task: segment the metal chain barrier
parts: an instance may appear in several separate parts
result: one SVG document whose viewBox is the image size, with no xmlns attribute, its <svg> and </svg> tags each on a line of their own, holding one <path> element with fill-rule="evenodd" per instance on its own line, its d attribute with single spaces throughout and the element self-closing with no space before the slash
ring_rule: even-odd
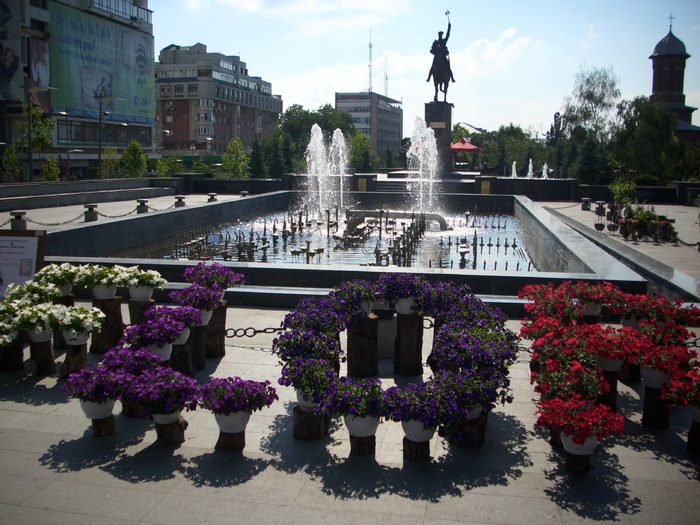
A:
<svg viewBox="0 0 700 525">
<path fill-rule="evenodd" d="M 576 203 L 569 205 L 555 208 L 551 208 L 549 209 L 555 210 L 559 210 L 568 209 L 579 206 L 582 203 Z"/>
<path fill-rule="evenodd" d="M 250 338 L 254 337 L 259 334 L 275 334 L 282 329 L 279 327 L 258 329 L 251 327 L 246 328 L 240 328 L 236 329 L 232 328 L 226 329 L 225 334 L 227 338 L 242 337 L 246 337 Z"/>
<path fill-rule="evenodd" d="M 161 209 L 155 208 L 149 205 L 146 205 L 148 209 L 154 211 L 158 212 L 161 211 L 166 211 L 175 208 L 175 204 L 173 204 L 167 208 Z"/>
<path fill-rule="evenodd" d="M 94 211 L 100 216 L 107 218 L 121 218 L 136 213 L 136 208 L 134 208 L 134 209 L 124 214 L 120 215 L 108 215 L 98 211 Z"/>
<path fill-rule="evenodd" d="M 55 223 L 45 223 L 33 220 L 25 216 L 25 220 L 30 223 L 36 224 L 41 226 L 52 227 L 61 226 L 66 225 L 79 220 L 84 217 L 84 213 L 82 211 L 78 216 L 72 219 L 63 222 Z"/>
<path fill-rule="evenodd" d="M 5 223 L 0 224 L 0 227 L 4 226 L 10 223 L 13 219 L 11 218 L 4 222 Z"/>
</svg>

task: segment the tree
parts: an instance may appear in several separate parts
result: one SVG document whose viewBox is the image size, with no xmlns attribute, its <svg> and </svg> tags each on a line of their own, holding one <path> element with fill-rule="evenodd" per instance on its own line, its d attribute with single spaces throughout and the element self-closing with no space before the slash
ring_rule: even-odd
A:
<svg viewBox="0 0 700 525">
<path fill-rule="evenodd" d="M 377 154 L 373 149 L 371 145 L 371 139 L 363 133 L 356 133 L 350 141 L 349 163 L 356 172 L 365 173 L 369 173 L 375 171 L 379 163 L 379 158 Z"/>
<path fill-rule="evenodd" d="M 16 124 L 20 137 L 20 141 L 26 144 L 28 143 L 28 122 L 27 118 L 29 111 L 31 111 L 32 125 L 32 146 L 35 150 L 39 151 L 47 149 L 51 147 L 53 138 L 54 121 L 49 117 L 44 114 L 40 106 L 31 103 L 22 105 L 24 118 Z"/>
<path fill-rule="evenodd" d="M 47 159 L 43 167 L 43 181 L 58 181 L 60 177 L 61 169 L 56 159 L 52 157 Z"/>
<path fill-rule="evenodd" d="M 620 96 L 620 92 L 617 86 L 617 79 L 611 68 L 592 68 L 587 70 L 582 68 L 575 77 L 574 88 L 571 96 L 565 99 L 563 117 L 567 128 L 572 129 L 579 126 L 593 133 L 593 138 L 605 142 L 615 107 Z"/>
<path fill-rule="evenodd" d="M 101 164 L 98 168 L 100 178 L 112 178 L 116 177 L 120 165 L 120 161 L 116 147 L 112 145 L 108 145 L 104 149 L 102 155 Z"/>
<path fill-rule="evenodd" d="M 257 137 L 253 143 L 249 163 L 249 170 L 252 177 L 257 178 L 265 178 L 266 172 L 264 160 L 264 154 L 263 150 L 265 147 L 262 140 Z"/>
<path fill-rule="evenodd" d="M 128 144 L 123 156 L 122 160 L 126 169 L 127 176 L 133 178 L 142 177 L 145 173 L 147 162 L 147 158 L 140 145 L 136 140 L 131 140 Z"/>
<path fill-rule="evenodd" d="M 167 177 L 171 176 L 179 171 L 181 164 L 177 158 L 172 156 L 168 156 L 157 159 L 155 171 L 158 177 Z"/>
<path fill-rule="evenodd" d="M 236 137 L 229 142 L 226 152 L 222 156 L 222 166 L 224 170 L 234 178 L 248 178 L 248 168 L 250 160 L 245 151 L 244 146 L 240 138 Z"/>
<path fill-rule="evenodd" d="M 20 163 L 19 156 L 22 152 L 22 151 L 14 140 L 4 150 L 2 159 L 3 179 L 12 182 L 19 182 L 22 178 L 23 171 Z"/>
</svg>

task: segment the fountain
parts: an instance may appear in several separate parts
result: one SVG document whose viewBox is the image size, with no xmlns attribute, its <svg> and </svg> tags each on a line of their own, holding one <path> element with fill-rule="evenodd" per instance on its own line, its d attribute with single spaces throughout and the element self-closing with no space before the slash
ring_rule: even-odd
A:
<svg viewBox="0 0 700 525">
<path fill-rule="evenodd" d="M 533 177 L 533 162 L 531 157 L 529 160 L 527 176 L 526 178 L 528 179 L 532 179 Z"/>
<path fill-rule="evenodd" d="M 544 179 L 548 179 L 549 177 L 549 169 L 547 163 L 545 162 L 542 169 L 542 178 Z"/>
<path fill-rule="evenodd" d="M 434 184 L 437 178 L 438 158 L 437 146 L 433 130 L 427 126 L 422 118 L 416 116 L 414 129 L 411 138 L 411 146 L 407 152 L 409 169 L 412 175 L 409 185 L 409 190 L 412 196 L 412 201 L 410 205 L 420 213 L 437 211 L 437 205 L 435 199 Z"/>
<path fill-rule="evenodd" d="M 344 181 L 347 170 L 347 148 L 344 136 L 339 129 L 335 129 L 330 147 L 326 144 L 321 127 L 314 123 L 311 132 L 310 140 L 305 154 L 308 178 L 305 204 L 308 214 L 307 219 L 322 220 L 331 209 L 344 206 Z"/>
<path fill-rule="evenodd" d="M 517 178 L 517 170 L 516 161 L 513 161 L 512 165 L 511 176 L 513 178 Z"/>
</svg>

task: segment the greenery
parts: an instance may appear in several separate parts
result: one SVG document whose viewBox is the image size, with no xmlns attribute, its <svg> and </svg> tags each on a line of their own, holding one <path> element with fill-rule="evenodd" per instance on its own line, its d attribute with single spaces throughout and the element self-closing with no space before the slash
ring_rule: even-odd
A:
<svg viewBox="0 0 700 525">
<path fill-rule="evenodd" d="M 27 116 L 31 105 L 32 131 L 32 146 L 35 150 L 40 151 L 50 148 L 52 144 L 54 122 L 49 116 L 45 115 L 39 106 L 32 103 L 28 104 L 24 103 L 22 107 L 24 118 L 17 123 L 17 127 L 21 143 L 28 144 L 28 123 Z"/>
<path fill-rule="evenodd" d="M 52 157 L 47 159 L 44 165 L 43 170 L 43 180 L 48 181 L 58 181 L 60 178 L 61 169 L 58 162 L 55 158 Z"/>
<path fill-rule="evenodd" d="M 2 160 L 3 180 L 11 182 L 18 182 L 22 179 L 23 171 L 19 158 L 22 151 L 14 140 L 4 149 Z"/>
<path fill-rule="evenodd" d="M 126 169 L 127 176 L 133 178 L 142 177 L 145 173 L 147 162 L 147 158 L 140 145 L 137 141 L 131 139 L 123 155 L 123 162 Z"/>
<path fill-rule="evenodd" d="M 101 163 L 99 167 L 99 174 L 100 178 L 113 178 L 117 176 L 118 170 L 121 163 L 116 146 L 108 145 L 104 147 L 102 155 Z"/>
<path fill-rule="evenodd" d="M 158 177 L 169 177 L 181 170 L 180 164 L 181 164 L 177 158 L 172 156 L 168 156 L 157 160 L 156 165 L 155 172 Z"/>
<path fill-rule="evenodd" d="M 226 152 L 222 156 L 222 167 L 227 174 L 234 178 L 240 179 L 248 177 L 248 168 L 250 161 L 250 159 L 246 153 L 243 143 L 240 138 L 236 137 L 229 142 Z"/>
<path fill-rule="evenodd" d="M 356 134 L 350 139 L 349 150 L 349 165 L 358 173 L 370 173 L 376 171 L 380 164 L 380 160 L 377 154 L 372 147 L 370 137 L 361 132 Z"/>
</svg>

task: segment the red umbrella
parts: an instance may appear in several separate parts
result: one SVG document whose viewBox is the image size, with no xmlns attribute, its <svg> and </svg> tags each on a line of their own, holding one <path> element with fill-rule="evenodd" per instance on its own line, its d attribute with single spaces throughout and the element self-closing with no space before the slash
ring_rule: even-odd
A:
<svg viewBox="0 0 700 525">
<path fill-rule="evenodd" d="M 451 151 L 456 152 L 466 152 L 468 153 L 479 152 L 483 149 L 470 143 L 463 137 L 460 141 L 451 145 Z"/>
</svg>

